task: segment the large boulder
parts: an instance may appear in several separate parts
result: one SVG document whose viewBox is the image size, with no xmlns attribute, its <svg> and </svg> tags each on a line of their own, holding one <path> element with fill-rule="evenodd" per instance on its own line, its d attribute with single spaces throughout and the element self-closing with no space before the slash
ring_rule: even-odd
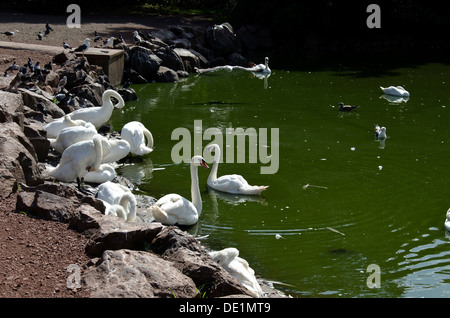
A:
<svg viewBox="0 0 450 318">
<path fill-rule="evenodd" d="M 177 72 L 176 72 L 173 70 L 164 66 L 160 66 L 156 74 L 155 79 L 158 82 L 177 82 L 179 79 Z"/>
<path fill-rule="evenodd" d="M 197 289 L 193 281 L 179 270 L 173 267 L 172 263 L 148 252 L 123 249 L 115 251 L 108 250 L 103 253 L 102 257 L 95 265 L 88 268 L 82 275 L 82 282 L 87 289 L 91 292 L 91 297 L 112 298 L 135 298 L 139 297 L 150 298 L 193 298 L 198 294 Z"/>
<path fill-rule="evenodd" d="M 239 44 L 236 39 L 236 35 L 230 29 L 226 27 L 215 26 L 213 27 L 209 27 L 205 32 L 205 47 L 206 47 L 214 51 L 217 56 L 226 56 L 234 52 L 239 50 Z"/>
<path fill-rule="evenodd" d="M 151 244 L 152 251 L 173 262 L 175 267 L 181 270 L 195 282 L 197 286 L 203 286 L 202 291 L 208 297 L 220 297 L 230 295 L 250 295 L 245 287 L 212 259 L 206 251 L 195 238 L 178 228 L 173 226 L 169 226 L 164 228 L 155 238 Z"/>
<path fill-rule="evenodd" d="M 0 126 L 0 185 L 1 183 L 0 197 L 5 197 L 11 193 L 17 182 L 22 182 L 31 185 L 36 185 L 44 182 L 37 163 L 38 162 L 37 155 L 33 146 L 23 132 L 19 125 L 13 122 L 11 123 L 3 123 Z"/>
<path fill-rule="evenodd" d="M 150 50 L 150 49 L 138 46 L 133 46 L 135 47 L 130 48 L 129 54 L 130 62 L 131 67 L 148 81 L 151 81 L 154 77 L 159 67 L 162 63 L 162 60 Z"/>
</svg>

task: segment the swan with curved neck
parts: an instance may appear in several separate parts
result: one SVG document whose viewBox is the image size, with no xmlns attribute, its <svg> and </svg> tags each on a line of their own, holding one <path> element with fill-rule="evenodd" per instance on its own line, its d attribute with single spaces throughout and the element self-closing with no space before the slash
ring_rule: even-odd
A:
<svg viewBox="0 0 450 318">
<path fill-rule="evenodd" d="M 259 298 L 265 296 L 255 276 L 254 270 L 249 266 L 248 262 L 244 259 L 239 257 L 239 250 L 235 248 L 226 248 L 221 250 L 209 252 L 209 254 L 212 258 L 215 261 L 234 277 L 242 283 L 247 289 L 253 297 Z"/>
<path fill-rule="evenodd" d="M 106 206 L 109 204 L 105 204 L 106 208 L 105 215 L 113 215 L 130 222 L 134 222 L 136 215 L 136 201 L 135 196 L 130 193 L 124 193 L 120 199 L 119 203 L 117 204 Z"/>
<path fill-rule="evenodd" d="M 175 224 L 188 226 L 197 223 L 202 211 L 202 203 L 198 180 L 198 167 L 201 166 L 205 168 L 209 168 L 202 156 L 194 156 L 191 161 L 190 167 L 191 179 L 191 196 L 192 202 L 177 194 L 168 194 L 159 199 L 150 209 L 156 221 L 166 225 L 175 225 Z"/>
<path fill-rule="evenodd" d="M 78 184 L 78 187 L 81 191 L 81 183 L 84 176 L 90 171 L 94 171 L 99 168 L 103 157 L 102 142 L 100 136 L 96 135 L 92 140 L 79 142 L 70 146 L 63 152 L 59 164 L 54 168 L 49 168 L 48 175 L 64 182 L 70 182 L 76 180 Z"/>
<path fill-rule="evenodd" d="M 115 108 L 120 109 L 124 107 L 125 103 L 121 95 L 117 92 L 113 90 L 109 89 L 103 93 L 102 98 L 102 106 L 98 106 L 94 107 L 84 108 L 76 110 L 71 113 L 71 119 L 79 119 L 83 120 L 87 122 L 91 122 L 97 129 L 99 128 L 110 119 L 112 113 Z M 111 98 L 113 97 L 118 100 L 118 104 L 113 104 Z"/>
<path fill-rule="evenodd" d="M 104 214 L 112 214 L 122 218 L 130 222 L 134 222 L 136 215 L 136 205 L 137 207 L 136 199 L 134 195 L 129 188 L 119 184 L 109 181 L 108 181 L 99 185 L 98 190 L 96 197 L 104 202 L 106 209 Z"/>
<path fill-rule="evenodd" d="M 205 149 L 205 155 L 213 151 L 215 152 L 213 166 L 207 180 L 207 184 L 212 188 L 219 191 L 235 194 L 254 195 L 258 195 L 263 191 L 269 187 L 267 186 L 253 186 L 249 185 L 247 181 L 240 175 L 235 174 L 229 175 L 225 175 L 218 178 L 217 175 L 218 167 L 220 159 L 220 148 L 218 144 L 209 144 Z"/>
<path fill-rule="evenodd" d="M 154 141 L 151 132 L 140 122 L 136 121 L 132 121 L 123 126 L 121 133 L 122 140 L 126 140 L 130 145 L 130 153 L 133 155 L 141 156 L 149 153 L 153 151 L 153 145 Z M 147 143 L 145 142 L 147 139 Z"/>
</svg>

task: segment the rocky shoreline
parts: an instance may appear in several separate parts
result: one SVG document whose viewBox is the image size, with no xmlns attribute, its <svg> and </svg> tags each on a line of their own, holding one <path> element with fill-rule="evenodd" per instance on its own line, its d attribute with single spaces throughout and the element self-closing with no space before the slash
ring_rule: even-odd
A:
<svg viewBox="0 0 450 318">
<path fill-rule="evenodd" d="M 0 80 L 0 198 L 15 210 L 4 212 L 7 217 L 12 213 L 25 215 L 27 219 L 45 220 L 67 226 L 58 241 L 52 242 L 53 246 L 62 245 L 67 233 L 76 233 L 84 243 L 85 263 L 66 263 L 67 273 L 58 278 L 60 287 L 53 291 L 53 297 L 65 297 L 64 288 L 70 290 L 71 297 L 149 297 L 153 298 L 238 297 L 252 297 L 247 289 L 212 259 L 208 252 L 196 238 L 175 226 L 165 226 L 152 220 L 145 212 L 154 199 L 143 195 L 137 195 L 138 209 L 136 222 L 130 223 L 109 215 L 104 215 L 104 206 L 101 201 L 95 198 L 95 185 L 87 187 L 87 191 L 80 192 L 74 185 L 45 179 L 43 172 L 46 164 L 56 165 L 60 156 L 51 149 L 43 125 L 76 109 L 101 104 L 102 93 L 107 89 L 115 89 L 127 100 L 138 99 L 132 88 L 116 89 L 109 84 L 101 68 L 86 62 L 66 50 L 52 58 L 52 69 L 26 81 L 16 70 Z M 210 67 L 227 63 L 246 66 L 249 62 L 240 54 L 242 42 L 238 41 L 235 34 L 227 28 L 199 30 L 177 26 L 154 33 L 137 45 L 118 43 L 114 47 L 124 49 L 126 56 L 124 82 L 141 83 L 156 81 L 171 82 L 195 72 L 195 68 Z M 261 281 L 266 297 L 286 297 L 285 295 Z M 7 232 L 11 235 L 4 237 L 0 232 L 1 248 L 8 248 L 14 225 L 10 224 Z M 61 92 L 57 89 L 58 82 L 65 75 L 68 79 L 61 98 L 55 96 Z M 31 291 L 22 292 L 19 297 L 40 297 Z M 7 280 L 14 275 L 6 270 L 0 278 Z M 11 288 L 21 291 L 22 281 Z M 126 180 L 121 180 L 128 185 L 133 186 Z M 10 256 L 10 261 L 16 257 Z"/>
</svg>

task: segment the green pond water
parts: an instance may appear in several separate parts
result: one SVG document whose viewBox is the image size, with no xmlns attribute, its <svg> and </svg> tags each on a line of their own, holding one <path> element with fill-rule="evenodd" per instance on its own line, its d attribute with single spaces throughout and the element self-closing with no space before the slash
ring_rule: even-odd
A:
<svg viewBox="0 0 450 318">
<path fill-rule="evenodd" d="M 247 143 L 245 163 L 225 161 L 219 165 L 218 175 L 240 173 L 252 184 L 270 186 L 260 197 L 225 195 L 207 189 L 206 180 L 210 170 L 198 168 L 203 207 L 199 223 L 187 230 L 195 236 L 206 236 L 201 242 L 210 249 L 237 248 L 259 277 L 282 283 L 274 286 L 294 297 L 450 297 L 450 238 L 443 227 L 446 212 L 449 207 L 450 109 L 450 65 L 426 63 L 382 71 L 368 72 L 363 68 L 341 68 L 304 71 L 288 71 L 274 68 L 266 82 L 244 71 L 220 72 L 199 76 L 193 75 L 176 83 L 153 83 L 133 86 L 139 97 L 138 101 L 128 102 L 122 112 L 115 112 L 111 120 L 112 128 L 119 131 L 123 125 L 132 120 L 140 121 L 152 132 L 155 142 L 155 150 L 140 161 L 120 166 L 117 172 L 134 182 L 142 193 L 158 198 L 169 193 L 177 193 L 190 199 L 190 176 L 188 163 L 175 163 L 170 152 L 181 140 L 170 138 L 175 128 L 186 128 L 192 138 L 191 155 L 203 149 L 211 140 L 201 134 L 211 127 L 223 132 L 223 154 L 237 152 L 237 146 L 226 143 L 225 134 L 227 128 L 254 128 L 259 139 L 262 130 L 267 129 L 267 143 L 260 141 L 261 148 L 270 155 L 271 163 L 259 152 L 256 162 L 249 163 L 250 150 Z M 397 103 L 383 98 L 379 86 L 402 85 L 412 94 L 408 101 Z M 373 137 L 375 124 L 386 127 L 388 138 L 383 145 Z M 339 112 L 337 106 L 340 101 L 361 106 L 350 113 Z M 370 264 L 380 266 L 379 288 L 369 288 L 368 282 L 376 282 Z M 261 167 L 277 163 L 279 168 L 272 174 L 261 174 Z"/>
</svg>

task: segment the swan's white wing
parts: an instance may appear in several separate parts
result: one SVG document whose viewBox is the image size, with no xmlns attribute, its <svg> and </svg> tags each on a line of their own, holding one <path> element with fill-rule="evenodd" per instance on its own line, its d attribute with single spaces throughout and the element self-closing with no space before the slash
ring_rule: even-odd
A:
<svg viewBox="0 0 450 318">
<path fill-rule="evenodd" d="M 168 224 L 172 225 L 176 224 L 185 225 L 190 225 L 195 224 L 198 220 L 198 214 L 197 210 L 193 204 L 188 200 L 181 196 L 177 194 L 168 194 L 158 200 L 152 208 L 153 215 L 156 221 L 164 224 Z"/>
<path fill-rule="evenodd" d="M 116 183 L 109 181 L 104 183 L 103 183 L 98 187 L 99 191 L 97 193 L 97 198 L 102 200 L 112 205 L 113 204 L 119 204 L 119 202 L 122 196 L 125 192 L 131 192 L 131 190 L 126 187 Z"/>
</svg>

